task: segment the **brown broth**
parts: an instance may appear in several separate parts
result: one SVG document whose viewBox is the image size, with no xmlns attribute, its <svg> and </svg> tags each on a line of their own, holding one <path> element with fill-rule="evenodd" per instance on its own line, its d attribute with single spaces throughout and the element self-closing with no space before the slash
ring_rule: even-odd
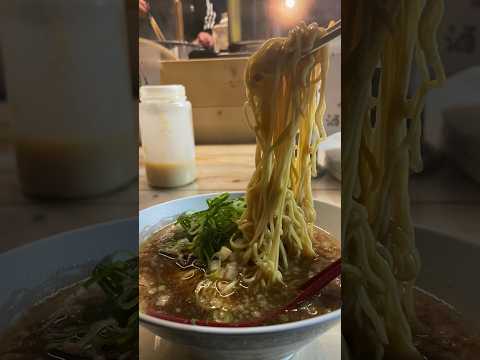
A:
<svg viewBox="0 0 480 360">
<path fill-rule="evenodd" d="M 0 337 L 0 360 L 15 359 L 52 359 L 47 354 L 46 348 L 48 343 L 47 336 L 48 331 L 46 328 L 49 321 L 58 314 L 58 317 L 64 319 L 58 324 L 63 328 L 79 321 L 78 315 L 83 312 L 85 308 L 94 309 L 102 302 L 103 298 L 100 291 L 94 293 L 96 294 L 88 293 L 80 283 L 63 289 L 41 301 L 26 312 L 27 313 Z"/>
<path fill-rule="evenodd" d="M 82 324 L 86 326 L 104 318 L 109 312 L 109 306 L 105 301 L 105 296 L 102 290 L 97 286 L 92 286 L 87 289 L 83 286 L 83 282 L 81 282 L 60 290 L 36 304 L 31 308 L 11 327 L 0 336 L 0 360 L 50 360 L 56 358 L 49 355 L 48 345 L 51 334 L 64 332 L 67 328 L 76 328 Z M 104 352 L 102 359 L 109 360 L 118 359 L 119 355 L 115 349 Z M 73 360 L 89 359 L 87 357 L 80 357 L 60 354 L 66 359 Z M 134 353 L 128 360 L 139 359 Z"/>
<path fill-rule="evenodd" d="M 476 360 L 480 359 L 480 333 L 477 333 L 468 326 L 459 314 L 452 308 L 446 304 L 421 291 L 416 291 L 416 308 L 419 324 L 414 330 L 414 342 L 416 346 L 425 358 L 429 360 Z"/>
<path fill-rule="evenodd" d="M 285 305 L 298 294 L 298 287 L 315 274 L 340 257 L 340 245 L 329 234 L 322 230 L 316 228 L 314 238 L 314 246 L 317 256 L 312 259 L 300 257 L 296 259 L 290 259 L 288 270 L 282 271 L 285 284 L 277 284 L 265 289 L 258 286 L 246 288 L 237 287 L 234 294 L 228 297 L 214 296 L 202 301 L 207 301 L 200 306 L 195 295 L 195 289 L 197 285 L 205 276 L 203 271 L 197 270 L 192 277 L 185 279 L 192 267 L 183 270 L 178 264 L 176 260 L 170 259 L 159 253 L 162 243 L 174 235 L 174 227 L 169 227 L 156 233 L 140 247 L 140 308 L 142 312 L 157 311 L 189 319 L 222 321 L 220 322 L 235 322 L 252 320 L 260 317 L 267 312 Z M 301 320 L 324 314 L 340 308 L 341 304 L 341 283 L 339 278 L 330 284 L 316 297 L 276 319 L 274 323 L 283 323 Z"/>
</svg>

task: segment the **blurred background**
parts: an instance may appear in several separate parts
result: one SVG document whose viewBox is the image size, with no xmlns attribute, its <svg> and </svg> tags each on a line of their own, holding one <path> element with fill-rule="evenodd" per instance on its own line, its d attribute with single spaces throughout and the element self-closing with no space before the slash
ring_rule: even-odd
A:
<svg viewBox="0 0 480 360">
<path fill-rule="evenodd" d="M 106 264 L 119 253 L 136 255 L 138 247 L 138 34 L 139 9 L 137 1 L 122 0 L 16 0 L 0 2 L 0 273 L 0 358 L 15 358 L 20 359 L 85 357 L 76 350 L 60 348 L 68 343 L 68 335 L 46 339 L 53 334 L 44 327 L 55 312 L 61 311 L 64 322 L 60 327 L 64 330 L 87 323 L 87 328 L 93 327 L 95 322 L 110 318 L 130 338 L 114 350 L 113 358 L 138 358 L 137 326 L 135 322 L 126 325 L 119 317 L 110 315 L 114 306 L 96 303 L 95 321 L 85 315 L 85 307 L 70 302 L 76 295 L 63 300 L 64 307 L 54 305 L 50 298 L 64 288 L 73 286 L 90 275 L 99 263 Z M 95 354 L 99 349 L 87 338 L 88 358 L 106 357 Z M 136 295 L 138 277 L 131 273 L 130 297 Z M 95 297 L 93 287 L 79 289 L 89 298 Z M 40 303 L 48 303 L 46 311 L 31 308 Z M 131 313 L 138 313 L 133 302 L 128 308 Z M 75 334 L 87 334 L 82 330 L 73 330 Z M 38 319 L 30 325 L 32 318 Z"/>
<path fill-rule="evenodd" d="M 477 22 L 480 17 L 480 1 L 460 0 L 455 2 L 445 1 L 445 13 L 438 36 L 440 51 L 447 76 L 447 82 L 439 89 L 434 90 L 427 96 L 423 119 L 423 147 L 424 171 L 411 179 L 412 214 L 416 224 L 480 244 L 480 225 L 477 220 L 480 216 L 480 156 L 476 149 L 480 139 L 480 27 Z"/>
<path fill-rule="evenodd" d="M 227 143 L 254 143 L 254 133 L 247 127 L 244 117 L 243 105 L 246 100 L 243 76 L 247 59 L 266 39 L 279 36 L 286 36 L 289 30 L 301 21 L 308 23 L 315 22 L 326 27 L 330 21 L 340 18 L 341 2 L 337 0 L 316 1 L 312 0 L 150 0 L 147 4 L 149 10 L 141 15 L 139 32 L 140 80 L 143 85 L 178 84 L 185 86 L 187 96 L 193 107 L 193 120 L 196 144 Z M 332 62 L 329 83 L 326 126 L 329 134 L 340 130 L 340 40 L 338 39 L 331 45 L 332 53 Z"/>
<path fill-rule="evenodd" d="M 62 232 L 102 222 L 136 216 L 138 200 L 138 119 L 137 110 L 138 88 L 138 1 L 74 1 L 67 3 L 56 0 L 42 2 L 22 0 L 0 3 L 0 225 L 2 231 L 1 252 Z"/>
</svg>

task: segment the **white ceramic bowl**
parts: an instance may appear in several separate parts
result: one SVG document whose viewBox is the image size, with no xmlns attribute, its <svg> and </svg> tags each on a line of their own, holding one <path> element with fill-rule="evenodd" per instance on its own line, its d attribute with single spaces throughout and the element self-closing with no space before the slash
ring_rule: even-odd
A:
<svg viewBox="0 0 480 360">
<path fill-rule="evenodd" d="M 130 251 L 135 253 L 137 249 L 135 238 L 138 227 L 137 219 L 127 219 L 88 227 L 50 237 L 4 253 L 0 253 L 0 271 L 2 275 L 0 283 L 0 334 L 25 311 L 37 301 L 68 285 L 85 278 L 96 264 L 105 257 L 119 251 Z"/>
<path fill-rule="evenodd" d="M 246 328 L 218 328 L 179 324 L 159 319 L 140 313 L 140 319 L 142 324 L 155 334 L 169 341 L 189 348 L 190 352 L 197 354 L 195 359 L 236 360 L 276 360 L 288 358 L 307 344 L 340 322 L 341 311 L 340 309 L 328 314 L 301 321 L 278 325 Z M 197 211 L 206 208 L 206 200 L 219 194 L 208 194 L 183 198 L 154 206 L 140 212 L 139 221 L 140 242 L 144 241 L 153 231 L 170 223 L 179 215 L 186 211 Z M 317 225 L 321 227 L 339 239 L 341 219 L 340 208 L 325 203 L 315 202 L 317 213 Z M 244 193 L 232 193 L 233 196 L 239 196 Z M 336 346 L 340 347 L 340 337 Z"/>
<path fill-rule="evenodd" d="M 421 288 L 452 305 L 460 312 L 465 320 L 478 329 L 480 322 L 480 313 L 479 309 L 480 299 L 480 290 L 478 277 L 480 273 L 480 245 L 476 239 L 472 240 L 463 238 L 459 238 L 424 227 L 416 227 L 416 245 L 421 257 L 422 265 L 421 271 L 417 280 L 417 286 Z"/>
</svg>

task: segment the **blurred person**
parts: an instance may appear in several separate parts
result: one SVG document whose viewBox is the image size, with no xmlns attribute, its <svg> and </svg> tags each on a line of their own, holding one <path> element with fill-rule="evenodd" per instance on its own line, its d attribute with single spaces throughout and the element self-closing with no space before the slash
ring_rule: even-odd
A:
<svg viewBox="0 0 480 360">
<path fill-rule="evenodd" d="M 149 11 L 150 11 L 150 7 L 149 3 L 145 0 L 139 0 L 139 11 L 140 15 L 145 16 L 146 16 Z"/>
<path fill-rule="evenodd" d="M 185 32 L 186 40 L 195 42 L 201 45 L 205 48 L 212 48 L 214 44 L 212 33 L 214 25 L 220 21 L 222 13 L 227 10 L 226 0 L 188 0 L 183 2 L 183 9 L 185 28 Z"/>
<path fill-rule="evenodd" d="M 199 44 L 206 48 L 212 48 L 214 43 L 212 33 L 213 28 L 221 19 L 221 14 L 227 11 L 227 0 L 182 0 L 185 40 Z M 145 18 L 148 12 L 151 12 L 166 35 L 167 39 L 173 39 L 175 35 L 173 20 L 174 16 L 174 2 L 164 1 L 160 2 L 143 0 L 139 0 L 139 13 L 142 18 Z M 140 32 L 140 36 L 146 38 L 155 39 L 154 35 L 147 23 L 143 24 L 141 21 Z"/>
</svg>

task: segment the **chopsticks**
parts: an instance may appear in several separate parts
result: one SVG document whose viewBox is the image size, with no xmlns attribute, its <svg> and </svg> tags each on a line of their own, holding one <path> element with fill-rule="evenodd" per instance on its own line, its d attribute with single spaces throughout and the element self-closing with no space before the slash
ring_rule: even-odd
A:
<svg viewBox="0 0 480 360">
<path fill-rule="evenodd" d="M 205 320 L 195 320 L 187 319 L 164 313 L 154 309 L 148 309 L 146 314 L 160 319 L 178 323 L 192 325 L 216 327 L 228 327 L 235 328 L 260 326 L 276 318 L 283 313 L 296 307 L 301 303 L 317 294 L 327 285 L 336 278 L 341 275 L 341 259 L 337 259 L 316 275 L 311 278 L 300 287 L 301 291 L 291 302 L 284 306 L 268 313 L 262 318 L 249 321 L 233 323 L 223 323 Z"/>
<path fill-rule="evenodd" d="M 158 24 L 150 11 L 149 10 L 147 14 L 149 21 L 149 23 L 158 40 L 161 41 L 166 41 L 166 37 L 165 36 L 161 30 Z"/>
<path fill-rule="evenodd" d="M 303 54 L 302 57 L 303 58 L 313 54 L 321 48 L 337 37 L 341 35 L 341 20 L 336 21 L 332 26 L 327 29 L 327 31 L 322 37 L 317 40 L 313 48 L 309 51 Z"/>
</svg>

